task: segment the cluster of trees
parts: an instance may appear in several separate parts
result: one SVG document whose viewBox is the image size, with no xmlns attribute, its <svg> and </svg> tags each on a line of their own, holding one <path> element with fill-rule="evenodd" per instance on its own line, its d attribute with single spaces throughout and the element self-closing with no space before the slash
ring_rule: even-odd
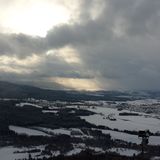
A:
<svg viewBox="0 0 160 160">
<path fill-rule="evenodd" d="M 107 153 L 107 152 L 103 154 L 93 154 L 92 151 L 88 150 L 84 151 L 77 155 L 67 156 L 63 156 L 63 155 L 55 157 L 45 158 L 47 157 L 39 158 L 32 158 L 30 155 L 28 159 L 23 159 L 26 160 L 150 160 L 150 157 L 134 156 L 132 157 L 122 156 L 115 153 Z"/>
</svg>

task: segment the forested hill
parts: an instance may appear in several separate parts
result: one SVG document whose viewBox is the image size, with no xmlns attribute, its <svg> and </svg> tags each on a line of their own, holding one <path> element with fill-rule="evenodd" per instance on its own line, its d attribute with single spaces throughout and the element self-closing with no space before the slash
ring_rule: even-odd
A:
<svg viewBox="0 0 160 160">
<path fill-rule="evenodd" d="M 73 101 L 90 100 L 94 101 L 95 100 L 118 100 L 122 101 L 126 100 L 141 99 L 146 98 L 159 97 L 160 93 L 160 92 L 150 92 L 148 91 L 147 93 L 141 92 L 130 92 L 110 91 L 98 91 L 92 92 L 86 91 L 82 91 L 54 90 L 43 89 L 36 87 L 25 85 L 21 85 L 8 82 L 0 81 L 0 98 L 19 98 L 17 99 L 26 98 L 31 98 L 51 100 Z"/>
</svg>

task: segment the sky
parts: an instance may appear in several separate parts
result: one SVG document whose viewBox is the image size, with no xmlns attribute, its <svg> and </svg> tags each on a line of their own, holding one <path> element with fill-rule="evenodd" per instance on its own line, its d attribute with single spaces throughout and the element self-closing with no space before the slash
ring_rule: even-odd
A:
<svg viewBox="0 0 160 160">
<path fill-rule="evenodd" d="M 58 89 L 93 90 L 160 90 L 160 0 L 0 0 L 0 80 L 13 82 L 37 86 L 43 88 Z"/>
</svg>

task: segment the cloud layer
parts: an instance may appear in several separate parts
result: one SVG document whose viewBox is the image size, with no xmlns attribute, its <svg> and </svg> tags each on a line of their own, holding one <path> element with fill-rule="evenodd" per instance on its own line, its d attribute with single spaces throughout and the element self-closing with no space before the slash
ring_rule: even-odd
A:
<svg viewBox="0 0 160 160">
<path fill-rule="evenodd" d="M 91 89 L 159 89 L 160 67 L 160 44 L 160 34 L 159 30 L 160 26 L 160 1 L 156 0 L 105 0 L 97 1 L 99 0 L 78 1 L 77 11 L 74 18 L 72 15 L 72 22 L 65 24 L 61 24 L 50 29 L 45 37 L 31 36 L 23 34 L 0 33 L 0 75 L 1 79 L 6 79 L 33 84 L 37 84 L 43 87 L 54 88 L 54 86 L 62 86 L 59 88 L 72 88 L 76 89 L 76 83 L 78 88 L 85 89 L 85 85 L 78 87 L 81 83 L 86 83 L 87 85 L 91 82 Z M 72 81 L 72 85 L 68 82 Z M 86 89 L 90 89 L 88 85 Z M 75 78 L 75 84 L 73 81 Z"/>
</svg>

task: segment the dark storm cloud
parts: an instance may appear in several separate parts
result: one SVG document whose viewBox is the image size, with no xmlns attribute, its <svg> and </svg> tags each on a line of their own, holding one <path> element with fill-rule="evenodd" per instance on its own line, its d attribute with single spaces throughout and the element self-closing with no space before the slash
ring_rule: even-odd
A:
<svg viewBox="0 0 160 160">
<path fill-rule="evenodd" d="M 132 35 L 139 34 L 145 34 L 149 32 L 153 32 L 154 30 L 154 26 L 155 28 L 158 22 L 159 25 L 159 19 L 160 5 L 160 1 L 156 0 L 151 1 L 149 0 L 134 0 L 136 1 L 128 0 L 119 0 L 121 1 L 113 0 L 109 0 L 112 12 L 114 12 L 117 17 L 123 17 L 127 23 L 125 24 L 126 26 L 129 34 L 130 32 Z"/>
<path fill-rule="evenodd" d="M 23 58 L 28 56 L 34 53 L 38 54 L 44 52 L 46 49 L 46 45 L 44 40 L 42 39 L 44 38 L 37 37 L 33 37 L 22 34 L 2 34 L 1 32 L 0 37 L 0 55 L 15 55 Z"/>
<path fill-rule="evenodd" d="M 0 39 L 0 55 L 15 55 L 24 58 L 34 53 L 40 55 L 42 55 L 49 50 L 61 48 L 65 46 L 71 46 L 77 50 L 84 65 L 79 65 L 75 66 L 60 60 L 57 61 L 55 56 L 52 60 L 46 60 L 40 65 L 36 67 L 39 73 L 45 77 L 49 76 L 70 77 L 86 77 L 90 78 L 95 77 L 101 82 L 104 88 L 110 84 L 110 88 L 139 89 L 156 89 L 160 87 L 159 83 L 160 73 L 160 57 L 159 53 L 160 49 L 160 36 L 159 32 L 160 24 L 160 0 L 110 0 L 102 1 L 103 9 L 99 15 L 93 20 L 91 10 L 97 0 L 91 0 L 89 1 L 81 1 L 79 19 L 79 21 L 72 24 L 66 24 L 55 27 L 48 32 L 45 38 L 37 37 L 32 37 L 25 35 L 9 35 L 1 34 Z M 113 87 L 111 81 L 115 82 Z"/>
<path fill-rule="evenodd" d="M 42 78 L 44 77 L 49 78 L 56 77 L 73 78 L 85 78 L 89 79 L 93 78 L 92 74 L 88 73 L 87 72 L 84 67 L 79 64 L 73 63 L 75 64 L 65 62 L 62 58 L 59 58 L 53 55 L 48 55 L 43 58 L 43 61 L 36 66 L 37 69 L 38 67 L 38 71 L 35 73 L 38 75 Z"/>
</svg>

